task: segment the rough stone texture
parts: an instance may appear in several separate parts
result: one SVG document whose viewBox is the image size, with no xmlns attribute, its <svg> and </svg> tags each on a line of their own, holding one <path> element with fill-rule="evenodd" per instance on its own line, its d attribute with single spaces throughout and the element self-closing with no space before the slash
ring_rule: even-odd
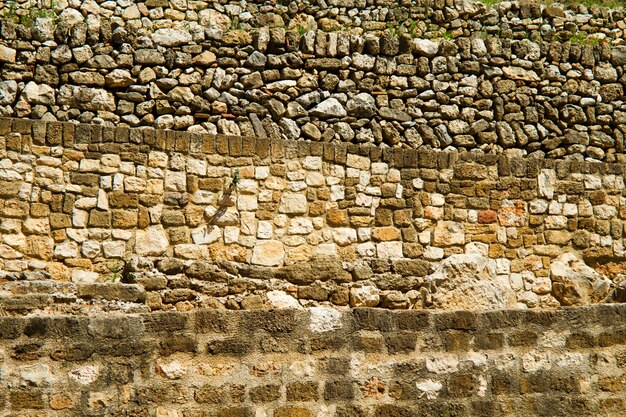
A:
<svg viewBox="0 0 626 417">
<path fill-rule="evenodd" d="M 492 415 L 513 416 L 621 416 L 626 405 L 624 305 L 559 309 L 554 311 L 513 310 L 479 313 L 463 311 L 442 313 L 396 312 L 361 308 L 342 312 L 326 309 L 237 312 L 205 310 L 134 315 L 0 317 L 0 345 L 3 385 L 0 413 L 9 415 L 32 416 L 78 415 L 235 416 L 273 415 L 278 416 L 435 416 L 453 413 L 458 416 Z M 117 396 L 117 392 L 128 392 L 130 396 Z"/>
<path fill-rule="evenodd" d="M 212 134 L 240 135 L 331 142 L 367 143 L 387 147 L 441 149 L 521 156 L 602 160 L 622 163 L 626 105 L 623 101 L 626 33 L 624 10 L 599 7 L 526 5 L 524 1 L 500 2 L 492 7 L 468 0 L 388 2 L 341 1 L 323 2 L 304 0 L 270 6 L 259 1 L 177 2 L 92 1 L 52 4 L 26 0 L 13 3 L 0 33 L 0 116 L 133 127 L 144 126 Z M 34 11 L 46 16 L 29 21 Z"/>
<path fill-rule="evenodd" d="M 147 129 L 102 128 L 96 125 L 0 119 L 0 280 L 0 302 L 13 314 L 46 311 L 88 311 L 94 308 L 119 309 L 118 301 L 131 311 L 186 309 L 218 305 L 233 309 L 274 308 L 277 304 L 265 297 L 270 291 L 284 292 L 302 306 L 374 306 L 392 309 L 440 308 L 444 309 L 543 308 L 623 300 L 623 278 L 612 265 L 624 255 L 624 173 L 622 164 L 597 163 L 420 150 L 395 150 L 262 138 L 209 135 Z M 577 255 L 572 266 L 561 257 L 565 252 Z M 112 283 L 136 287 L 108 289 L 103 283 Z"/>
<path fill-rule="evenodd" d="M 426 277 L 426 282 L 430 284 L 433 304 L 440 309 L 443 305 L 447 308 L 464 310 L 507 309 L 515 306 L 515 292 L 507 282 L 502 282 L 496 278 L 496 264 L 494 260 L 486 258 L 479 254 L 464 254 L 462 255 L 453 255 L 445 259 L 432 274 Z"/>
</svg>

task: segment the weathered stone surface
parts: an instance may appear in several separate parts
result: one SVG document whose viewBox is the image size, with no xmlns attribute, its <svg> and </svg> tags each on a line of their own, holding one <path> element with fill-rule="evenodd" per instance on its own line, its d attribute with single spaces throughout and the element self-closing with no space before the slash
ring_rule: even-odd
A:
<svg viewBox="0 0 626 417">
<path fill-rule="evenodd" d="M 599 302 L 608 296 L 611 286 L 611 282 L 608 278 L 604 277 L 587 265 L 573 253 L 565 253 L 551 263 L 550 270 L 552 285 L 552 291 L 556 299 L 563 305 L 569 306 L 574 305 L 584 305 L 595 302 Z"/>
<path fill-rule="evenodd" d="M 494 261 L 477 254 L 463 254 L 461 255 L 453 255 L 445 259 L 432 274 L 426 277 L 426 281 L 429 285 L 433 304 L 439 308 L 468 310 L 505 309 L 515 306 L 515 295 L 508 283 L 504 283 L 496 277 L 496 266 Z"/>
<path fill-rule="evenodd" d="M 280 266 L 283 262 L 285 254 L 283 243 L 279 241 L 271 240 L 266 241 L 258 241 L 252 252 L 251 262 L 255 265 L 268 266 Z"/>
<path fill-rule="evenodd" d="M 373 307 L 377 306 L 380 301 L 379 291 L 376 287 L 372 286 L 365 286 L 361 287 L 354 287 L 350 289 L 350 307 Z"/>
<path fill-rule="evenodd" d="M 158 256 L 163 254 L 169 247 L 169 242 L 166 233 L 162 226 L 152 226 L 144 230 L 138 230 L 135 235 L 135 252 L 140 256 Z"/>
</svg>

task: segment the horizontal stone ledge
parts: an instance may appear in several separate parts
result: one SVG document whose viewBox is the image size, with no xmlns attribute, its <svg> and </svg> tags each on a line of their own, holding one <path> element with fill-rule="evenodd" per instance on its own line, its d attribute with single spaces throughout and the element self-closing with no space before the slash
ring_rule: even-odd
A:
<svg viewBox="0 0 626 417">
<path fill-rule="evenodd" d="M 338 333 L 352 333 L 361 331 L 398 332 L 438 332 L 457 331 L 464 332 L 505 331 L 519 328 L 536 330 L 565 327 L 571 331 L 584 331 L 594 327 L 620 327 L 626 322 L 626 303 L 618 304 L 602 304 L 580 307 L 567 307 L 554 310 L 500 310 L 476 312 L 464 311 L 411 310 L 397 311 L 371 308 L 337 309 L 326 307 L 314 307 L 306 309 L 294 309 L 242 311 L 201 309 L 188 312 L 160 312 L 141 314 L 100 313 L 96 316 L 50 315 L 32 317 L 0 317 L 0 339 L 77 337 L 88 336 L 106 339 L 131 339 L 159 334 L 188 334 L 254 335 L 260 331 L 275 335 L 301 335 Z"/>
<path fill-rule="evenodd" d="M 373 145 L 346 143 L 324 143 L 301 140 L 275 139 L 247 136 L 214 135 L 152 128 L 105 127 L 97 125 L 9 118 L 0 118 L 0 137 L 18 133 L 22 139 L 18 141 L 7 141 L 6 150 L 18 152 L 27 151 L 32 146 L 62 146 L 66 148 L 79 150 L 86 145 L 105 153 L 118 153 L 130 156 L 153 151 L 174 152 L 188 155 L 199 154 L 238 158 L 250 157 L 262 161 L 281 161 L 319 155 L 327 162 L 349 166 L 348 155 L 363 157 L 373 162 L 385 162 L 391 168 L 406 169 L 413 168 L 454 169 L 456 177 L 476 180 L 488 174 L 480 171 L 477 166 L 497 168 L 500 177 L 510 176 L 523 178 L 538 175 L 542 169 L 554 170 L 561 176 L 572 173 L 589 174 L 613 174 L 620 175 L 624 173 L 624 164 L 618 163 L 540 158 L 512 157 L 502 154 L 485 154 L 470 152 L 461 153 L 423 147 L 418 149 L 406 148 L 384 148 Z"/>
</svg>

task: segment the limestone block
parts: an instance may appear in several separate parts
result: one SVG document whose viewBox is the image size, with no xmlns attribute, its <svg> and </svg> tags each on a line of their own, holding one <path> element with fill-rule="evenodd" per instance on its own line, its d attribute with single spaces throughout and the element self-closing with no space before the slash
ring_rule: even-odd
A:
<svg viewBox="0 0 626 417">
<path fill-rule="evenodd" d="M 275 290 L 267 293 L 267 303 L 270 308 L 279 309 L 302 309 L 303 307 L 299 304 L 297 299 L 283 291 Z"/>
<path fill-rule="evenodd" d="M 135 235 L 135 253 L 140 256 L 158 256 L 163 254 L 169 247 L 169 242 L 165 231 L 162 226 L 158 225 L 159 226 L 151 226 L 144 230 L 138 230 Z"/>
<path fill-rule="evenodd" d="M 289 214 L 303 214 L 307 213 L 308 209 L 308 204 L 305 195 L 301 194 L 291 193 L 285 193 L 281 198 L 279 209 L 279 212 Z"/>
<path fill-rule="evenodd" d="M 362 287 L 354 287 L 350 289 L 350 307 L 373 307 L 377 306 L 380 301 L 379 289 L 374 286 L 364 286 Z"/>
<path fill-rule="evenodd" d="M 281 266 L 285 256 L 285 251 L 282 242 L 274 240 L 269 240 L 265 241 L 259 241 L 253 249 L 252 254 L 251 263 L 256 265 L 267 266 Z"/>
</svg>

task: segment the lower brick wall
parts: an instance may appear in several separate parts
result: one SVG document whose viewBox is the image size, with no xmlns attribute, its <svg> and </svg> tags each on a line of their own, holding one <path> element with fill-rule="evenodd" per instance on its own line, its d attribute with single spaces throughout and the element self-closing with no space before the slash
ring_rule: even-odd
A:
<svg viewBox="0 0 626 417">
<path fill-rule="evenodd" d="M 165 312 L 141 315 L 10 317 L 0 319 L 0 416 L 156 416 L 160 417 L 243 416 L 265 417 L 318 416 L 623 416 L 626 409 L 626 304 L 552 310 L 515 310 L 474 313 L 461 311 L 440 313 L 359 309 L 341 311 L 317 307 L 306 310 Z"/>
</svg>

